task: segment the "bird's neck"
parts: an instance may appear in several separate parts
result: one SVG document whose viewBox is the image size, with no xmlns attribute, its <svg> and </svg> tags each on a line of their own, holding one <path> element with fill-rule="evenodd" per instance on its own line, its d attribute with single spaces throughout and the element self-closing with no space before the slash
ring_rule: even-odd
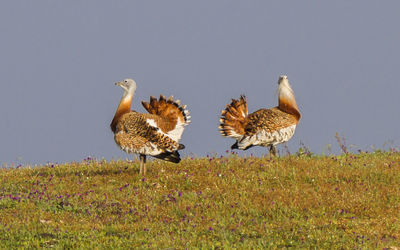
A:
<svg viewBox="0 0 400 250">
<path fill-rule="evenodd" d="M 110 125 L 113 132 L 117 132 L 116 131 L 117 124 L 122 115 L 123 115 L 130 112 L 131 108 L 131 104 L 133 96 L 133 94 L 128 93 L 124 93 L 124 95 L 123 95 L 116 111 L 113 119 L 111 125 Z"/>
<path fill-rule="evenodd" d="M 299 109 L 297 105 L 293 91 L 290 86 L 291 85 L 284 85 L 279 87 L 279 103 L 278 108 L 283 111 L 285 112 L 293 115 L 299 120 L 301 116 Z"/>
</svg>

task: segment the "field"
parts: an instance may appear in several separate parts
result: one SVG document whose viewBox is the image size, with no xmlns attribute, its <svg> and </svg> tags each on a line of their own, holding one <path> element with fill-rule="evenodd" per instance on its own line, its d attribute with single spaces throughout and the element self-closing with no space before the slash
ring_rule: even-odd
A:
<svg viewBox="0 0 400 250">
<path fill-rule="evenodd" d="M 57 164 L 32 168 L 28 166 L 16 168 L 0 169 L 0 249 L 49 247 L 62 248 L 197 248 L 297 248 L 336 249 L 373 248 L 388 249 L 400 246 L 400 152 L 376 152 L 369 153 L 345 154 L 338 156 L 312 156 L 305 154 L 275 158 L 239 157 L 231 152 L 221 156 L 213 156 L 202 158 L 185 158 L 179 165 L 156 160 L 148 162 L 148 175 L 144 178 L 138 175 L 138 162 L 97 160 L 88 158 L 79 163 Z"/>
</svg>

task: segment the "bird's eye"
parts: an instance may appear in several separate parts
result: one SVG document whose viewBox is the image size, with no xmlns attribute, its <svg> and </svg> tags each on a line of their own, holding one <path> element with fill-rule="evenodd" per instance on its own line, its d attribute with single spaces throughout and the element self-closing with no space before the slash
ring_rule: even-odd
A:
<svg viewBox="0 0 400 250">
<path fill-rule="evenodd" d="M 127 83 L 127 80 L 123 81 L 126 83 Z"/>
</svg>

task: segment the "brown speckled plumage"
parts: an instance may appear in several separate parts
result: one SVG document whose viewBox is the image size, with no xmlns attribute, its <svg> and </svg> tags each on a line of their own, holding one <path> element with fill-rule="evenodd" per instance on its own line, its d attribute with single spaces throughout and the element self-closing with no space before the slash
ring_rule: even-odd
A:
<svg viewBox="0 0 400 250">
<path fill-rule="evenodd" d="M 242 95 L 239 100 L 232 99 L 232 101 L 221 113 L 220 124 L 219 128 L 222 135 L 227 137 L 231 137 L 237 140 L 235 144 L 232 145 L 231 149 L 242 149 L 244 150 L 256 145 L 265 146 L 269 146 L 271 154 L 275 154 L 275 145 L 289 140 L 293 135 L 297 124 L 301 116 L 295 100 L 293 91 L 290 86 L 286 76 L 281 76 L 278 81 L 279 85 L 279 106 L 268 109 L 261 109 L 250 114 L 248 114 L 246 97 Z"/>
<path fill-rule="evenodd" d="M 143 114 L 132 111 L 123 115 L 122 115 L 117 124 L 115 135 L 115 141 L 121 148 L 129 153 L 135 153 L 144 154 L 145 150 L 143 148 L 147 147 L 150 148 L 156 147 L 165 151 L 173 152 L 179 149 L 179 142 L 174 141 L 169 137 L 158 132 L 157 128 L 148 125 L 146 121 L 148 119 L 152 119 L 159 122 L 156 123 L 159 124 L 169 123 L 168 120 L 159 116 L 151 114 Z"/>
<path fill-rule="evenodd" d="M 288 127 L 292 125 L 297 124 L 298 121 L 295 116 L 282 111 L 277 107 L 269 109 L 261 109 L 252 113 L 247 116 L 245 128 L 245 134 L 249 135 L 254 134 L 260 130 L 264 130 L 270 133 Z"/>
<path fill-rule="evenodd" d="M 154 97 L 150 97 L 150 103 L 141 102 L 149 114 L 145 114 L 130 110 L 132 98 L 136 89 L 136 83 L 131 79 L 127 79 L 123 81 L 115 84 L 121 86 L 125 91 L 110 126 L 114 134 L 114 138 L 117 145 L 124 151 L 128 153 L 135 153 L 140 155 L 140 173 L 146 174 L 146 170 L 145 163 L 147 154 L 157 158 L 176 163 L 180 162 L 180 156 L 178 150 L 183 149 L 184 145 L 180 144 L 179 142 L 185 126 L 189 124 L 190 120 L 189 112 L 184 108 L 187 106 L 180 106 L 179 101 L 174 101 L 171 96 L 168 100 L 161 94 L 159 101 Z"/>
</svg>

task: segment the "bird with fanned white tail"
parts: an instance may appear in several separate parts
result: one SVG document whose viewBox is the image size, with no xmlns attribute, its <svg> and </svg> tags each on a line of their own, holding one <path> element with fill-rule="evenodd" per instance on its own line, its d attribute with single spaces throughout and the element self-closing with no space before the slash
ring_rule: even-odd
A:
<svg viewBox="0 0 400 250">
<path fill-rule="evenodd" d="M 190 117 L 185 105 L 181 105 L 179 100 L 174 100 L 172 96 L 167 99 L 162 94 L 158 100 L 151 95 L 149 103 L 142 101 L 142 104 L 149 113 L 141 113 L 131 110 L 131 103 L 136 90 L 136 82 L 130 78 L 114 84 L 123 88 L 124 92 L 113 119 L 110 126 L 114 134 L 114 139 L 117 145 L 124 151 L 128 153 L 139 154 L 140 158 L 140 174 L 146 175 L 146 156 L 148 155 L 160 159 L 176 163 L 179 163 L 181 159 L 178 151 L 185 147 L 179 143 L 185 127 L 190 123 Z"/>
<path fill-rule="evenodd" d="M 268 109 L 263 108 L 248 115 L 248 113 L 246 97 L 242 95 L 239 100 L 232 99 L 232 101 L 221 113 L 219 129 L 222 136 L 234 138 L 236 141 L 231 147 L 231 149 L 238 149 L 245 150 L 253 146 L 260 146 L 269 147 L 271 155 L 276 156 L 276 145 L 288 141 L 294 134 L 297 125 L 300 119 L 301 115 L 295 99 L 294 93 L 289 83 L 287 76 L 281 75 L 278 81 L 278 106 Z"/>
</svg>

